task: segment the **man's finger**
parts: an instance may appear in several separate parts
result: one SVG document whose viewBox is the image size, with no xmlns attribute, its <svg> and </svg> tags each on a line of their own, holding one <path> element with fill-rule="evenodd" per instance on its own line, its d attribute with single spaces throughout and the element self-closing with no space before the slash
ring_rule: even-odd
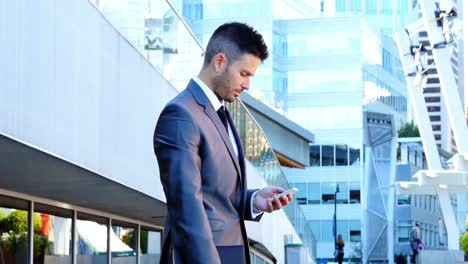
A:
<svg viewBox="0 0 468 264">
<path fill-rule="evenodd" d="M 269 198 L 267 202 L 268 210 L 266 210 L 270 213 L 273 212 L 273 207 L 271 198 L 270 200 Z"/>
<path fill-rule="evenodd" d="M 274 198 L 274 209 L 277 210 L 281 209 L 282 208 L 282 204 L 278 197 L 276 195 Z"/>
</svg>

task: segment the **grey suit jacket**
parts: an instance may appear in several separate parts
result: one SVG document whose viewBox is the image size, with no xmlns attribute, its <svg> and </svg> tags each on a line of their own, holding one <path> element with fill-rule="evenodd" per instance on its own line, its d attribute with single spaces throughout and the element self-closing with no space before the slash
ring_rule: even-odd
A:
<svg viewBox="0 0 468 264">
<path fill-rule="evenodd" d="M 165 225 L 161 263 L 250 263 L 248 242 L 243 220 L 257 220 L 261 218 L 252 219 L 250 204 L 251 195 L 256 190 L 247 190 L 244 157 L 241 143 L 232 120 L 228 120 L 234 133 L 238 147 L 239 160 L 235 153 L 228 134 L 212 105 L 198 84 L 191 80 L 187 88 L 166 105 L 161 114 L 157 123 L 154 135 L 154 149 L 158 161 L 161 180 L 167 200 L 168 215 Z"/>
</svg>

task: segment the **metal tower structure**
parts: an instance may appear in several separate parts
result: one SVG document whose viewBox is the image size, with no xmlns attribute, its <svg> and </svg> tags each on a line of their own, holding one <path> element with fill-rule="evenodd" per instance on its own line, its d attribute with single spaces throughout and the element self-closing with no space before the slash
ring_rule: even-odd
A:
<svg viewBox="0 0 468 264">
<path fill-rule="evenodd" d="M 448 250 L 459 250 L 459 233 L 456 222 L 456 218 L 451 204 L 450 193 L 468 192 L 468 131 L 461 102 L 450 61 L 450 46 L 454 39 L 453 27 L 457 14 L 454 4 L 450 1 L 419 0 L 422 14 L 422 18 L 410 25 L 402 32 L 395 33 L 395 37 L 398 47 L 408 87 L 408 94 L 414 109 L 416 122 L 418 124 L 429 169 L 420 171 L 413 176 L 416 180 L 411 182 L 400 182 L 396 184 L 398 192 L 404 194 L 434 194 L 438 196 L 442 213 L 446 227 L 448 238 Z M 426 56 L 427 52 L 432 52 L 434 59 L 434 63 L 438 72 L 441 86 L 441 92 L 447 109 L 449 122 L 452 128 L 458 151 L 451 159 L 453 165 L 449 170 L 442 167 L 430 122 L 422 91 L 427 67 Z M 422 45 L 412 45 L 412 36 L 422 30 L 427 31 L 431 49 L 427 50 Z"/>
</svg>

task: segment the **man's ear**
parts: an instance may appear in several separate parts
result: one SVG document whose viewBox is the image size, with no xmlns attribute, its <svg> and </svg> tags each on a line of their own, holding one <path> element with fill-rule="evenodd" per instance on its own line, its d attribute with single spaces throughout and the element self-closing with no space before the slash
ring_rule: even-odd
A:
<svg viewBox="0 0 468 264">
<path fill-rule="evenodd" d="M 228 61 L 227 56 L 223 53 L 218 53 L 214 56 L 213 61 L 213 69 L 216 73 L 220 73 L 223 72 L 226 67 L 228 63 Z"/>
</svg>

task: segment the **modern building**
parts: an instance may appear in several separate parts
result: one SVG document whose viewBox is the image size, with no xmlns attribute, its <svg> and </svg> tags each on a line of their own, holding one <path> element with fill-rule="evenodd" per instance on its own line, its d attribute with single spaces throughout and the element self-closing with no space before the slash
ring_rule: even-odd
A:
<svg viewBox="0 0 468 264">
<path fill-rule="evenodd" d="M 387 1 L 383 0 L 379 1 L 367 0 L 322 0 L 313 2 L 314 16 L 327 17 L 337 17 L 360 16 L 364 16 L 369 22 L 371 24 L 378 28 L 382 29 L 387 36 L 392 36 L 394 32 L 402 29 L 414 18 L 417 1 L 415 0 L 403 0 Z"/>
<path fill-rule="evenodd" d="M 162 230 L 166 212 L 165 199 L 152 146 L 152 137 L 156 120 L 165 103 L 175 96 L 200 68 L 203 50 L 178 15 L 166 1 L 154 2 L 152 8 L 162 10 L 162 24 L 151 17 L 155 29 L 169 35 L 162 39 L 163 46 L 159 49 L 157 37 L 146 41 L 154 49 L 142 49 L 112 24 L 118 12 L 109 17 L 100 12 L 100 6 L 106 6 L 109 1 L 58 1 L 46 0 L 32 3 L 2 1 L 0 5 L 0 13 L 4 23 L 0 23 L 0 77 L 0 231 L 2 236 L 1 259 L 15 263 L 155 263 L 159 259 Z M 282 263 L 291 258 L 294 263 L 314 263 L 315 244 L 312 232 L 301 218 L 302 212 L 299 206 L 293 203 L 284 210 L 265 215 L 260 223 L 249 223 L 247 227 L 253 263 Z M 232 114 L 242 132 L 246 154 L 250 188 L 273 184 L 289 188 L 277 159 L 263 131 L 242 104 L 232 105 Z M 294 134 L 306 148 L 313 135 L 299 132 Z M 307 158 L 278 150 L 296 163 L 307 163 Z M 114 10 L 137 12 L 129 5 L 113 6 Z M 145 22 L 144 12 L 140 18 L 143 26 Z M 145 44 L 144 31 L 139 35 Z M 34 45 L 30 45 L 31 38 L 36 40 Z M 155 59 L 153 65 L 147 58 Z"/>
<path fill-rule="evenodd" d="M 415 224 L 419 224 L 421 231 L 421 237 L 426 249 L 447 249 L 447 235 L 438 199 L 436 195 L 411 195 L 399 194 L 397 197 L 397 202 L 395 206 L 395 229 L 397 236 L 395 240 L 395 254 L 403 254 L 407 256 L 412 254 L 409 242 L 411 229 Z M 427 170 L 427 164 L 421 140 L 420 138 L 399 138 L 398 142 L 396 182 L 408 182 L 413 181 L 412 176 L 416 174 L 419 170 Z M 439 148 L 439 153 L 443 166 L 447 167 L 451 154 Z M 456 199 L 452 199 L 452 204 L 456 206 Z"/>
<path fill-rule="evenodd" d="M 307 189 L 306 197 L 302 197 L 304 211 L 315 233 L 318 243 L 318 260 L 323 262 L 333 260 L 333 237 L 332 233 L 334 197 L 337 183 L 340 191 L 337 195 L 337 230 L 343 234 L 346 241 L 350 241 L 346 249 L 345 256 L 358 255 L 369 259 L 382 260 L 387 259 L 387 252 L 378 252 L 374 251 L 375 238 L 366 233 L 371 227 L 366 225 L 366 219 L 371 219 L 371 207 L 386 208 L 388 198 L 377 200 L 381 193 L 368 193 L 370 186 L 375 183 L 376 190 L 386 186 L 378 186 L 373 178 L 385 178 L 383 174 L 391 165 L 391 145 L 388 141 L 395 137 L 395 132 L 406 120 L 407 101 L 405 84 L 395 45 L 392 40 L 361 17 L 344 17 L 281 21 L 277 23 L 280 31 L 288 33 L 284 35 L 287 51 L 280 65 L 287 73 L 287 116 L 315 134 L 315 144 L 311 146 L 311 167 L 304 171 L 294 170 L 286 170 L 288 181 L 302 189 Z M 382 142 L 374 138 L 370 139 L 370 133 L 374 120 L 379 120 L 384 124 L 388 124 L 389 137 L 381 137 Z M 382 228 L 386 227 L 388 210 L 378 216 Z M 370 155 L 385 161 L 385 165 L 375 167 Z M 384 142 L 388 143 L 383 150 L 378 148 Z M 379 238 L 387 243 L 386 236 Z M 389 115 L 381 118 L 378 113 Z M 367 223 L 377 223 L 375 219 Z M 382 234 L 387 232 L 377 229 Z"/>
</svg>

